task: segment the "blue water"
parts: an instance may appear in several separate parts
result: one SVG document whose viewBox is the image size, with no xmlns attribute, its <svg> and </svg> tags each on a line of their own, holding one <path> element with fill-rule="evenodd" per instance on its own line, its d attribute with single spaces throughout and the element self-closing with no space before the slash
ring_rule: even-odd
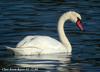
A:
<svg viewBox="0 0 100 72">
<path fill-rule="evenodd" d="M 0 70 L 5 71 L 14 71 L 14 69 L 16 69 L 15 71 L 20 71 L 18 70 L 24 71 L 28 71 L 47 72 L 100 72 L 100 24 L 100 0 L 76 0 L 78 1 L 72 0 L 0 0 Z M 18 56 L 20 57 L 11 56 L 11 53 L 6 50 L 5 46 L 15 47 L 17 43 L 21 41 L 25 36 L 30 35 L 47 35 L 59 40 L 57 30 L 57 22 L 60 16 L 65 12 L 69 11 L 70 10 L 75 11 L 80 13 L 82 17 L 82 21 L 84 25 L 86 31 L 82 32 L 75 26 L 75 24 L 68 22 L 69 24 L 66 23 L 65 26 L 65 31 L 73 47 L 73 50 L 72 55 L 68 56 L 64 54 L 57 55 L 53 55 L 33 56 Z"/>
</svg>

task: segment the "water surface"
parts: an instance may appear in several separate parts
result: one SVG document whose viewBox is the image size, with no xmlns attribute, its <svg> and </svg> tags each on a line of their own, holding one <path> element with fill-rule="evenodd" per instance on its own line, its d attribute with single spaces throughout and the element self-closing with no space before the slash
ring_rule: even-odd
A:
<svg viewBox="0 0 100 72">
<path fill-rule="evenodd" d="M 5 71 L 3 70 L 9 71 L 10 68 L 14 69 L 14 68 L 18 70 L 18 68 L 28 71 L 32 71 L 32 70 L 40 72 L 71 72 L 100 72 L 100 25 L 99 27 L 100 19 L 100 1 L 98 0 L 82 0 L 84 1 L 76 0 L 78 1 L 72 0 L 54 0 L 56 1 L 50 0 L 5 0 L 0 0 L 0 70 Z M 5 46 L 8 46 L 15 47 L 17 43 L 21 41 L 25 36 L 30 35 L 47 35 L 59 40 L 57 30 L 57 22 L 59 18 L 64 12 L 69 11 L 69 10 L 76 11 L 80 13 L 82 17 L 82 21 L 84 25 L 86 31 L 82 32 L 76 27 L 74 23 L 71 23 L 69 22 L 65 24 L 65 31 L 73 47 L 73 50 L 72 55 L 68 56 L 64 54 L 57 55 L 53 55 L 33 56 L 21 56 L 17 57 L 11 56 L 11 54 L 6 50 Z"/>
</svg>

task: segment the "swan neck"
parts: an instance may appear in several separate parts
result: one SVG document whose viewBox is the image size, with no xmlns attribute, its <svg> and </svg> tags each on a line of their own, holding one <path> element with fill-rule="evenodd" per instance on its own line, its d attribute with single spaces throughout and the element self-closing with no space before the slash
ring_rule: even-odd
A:
<svg viewBox="0 0 100 72">
<path fill-rule="evenodd" d="M 69 53 L 70 51 L 71 53 L 72 49 L 71 45 L 68 39 L 65 34 L 64 29 L 64 24 L 68 19 L 69 21 L 69 17 L 64 14 L 64 15 L 61 16 L 58 22 L 58 32 L 60 40 L 65 47 L 66 47 Z"/>
</svg>

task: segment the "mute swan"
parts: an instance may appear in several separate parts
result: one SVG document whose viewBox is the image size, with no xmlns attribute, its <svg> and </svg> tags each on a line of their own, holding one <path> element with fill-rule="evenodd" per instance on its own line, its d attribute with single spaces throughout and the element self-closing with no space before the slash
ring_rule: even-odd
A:
<svg viewBox="0 0 100 72">
<path fill-rule="evenodd" d="M 64 25 L 65 21 L 69 20 L 75 23 L 76 23 L 76 25 L 80 28 L 78 29 L 83 30 L 83 27 L 81 22 L 81 18 L 80 14 L 77 14 L 79 13 L 73 11 L 69 11 L 69 12 L 64 13 L 60 18 L 58 22 L 58 31 L 59 37 L 61 42 L 60 42 L 57 40 L 48 36 L 41 36 L 37 35 L 33 36 L 27 36 L 21 41 L 17 44 L 16 48 L 7 47 L 8 49 L 14 51 L 15 55 L 33 55 L 40 54 L 38 55 L 46 54 L 61 53 L 69 53 L 67 52 L 71 53 L 72 51 L 72 47 L 68 39 L 65 34 L 64 29 Z"/>
</svg>

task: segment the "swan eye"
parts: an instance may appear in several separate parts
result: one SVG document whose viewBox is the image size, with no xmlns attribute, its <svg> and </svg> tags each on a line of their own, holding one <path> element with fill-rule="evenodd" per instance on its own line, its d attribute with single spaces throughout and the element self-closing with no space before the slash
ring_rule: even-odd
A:
<svg viewBox="0 0 100 72">
<path fill-rule="evenodd" d="M 77 21 L 76 24 L 78 28 L 82 31 L 83 31 L 83 25 L 80 19 L 77 17 Z"/>
</svg>

